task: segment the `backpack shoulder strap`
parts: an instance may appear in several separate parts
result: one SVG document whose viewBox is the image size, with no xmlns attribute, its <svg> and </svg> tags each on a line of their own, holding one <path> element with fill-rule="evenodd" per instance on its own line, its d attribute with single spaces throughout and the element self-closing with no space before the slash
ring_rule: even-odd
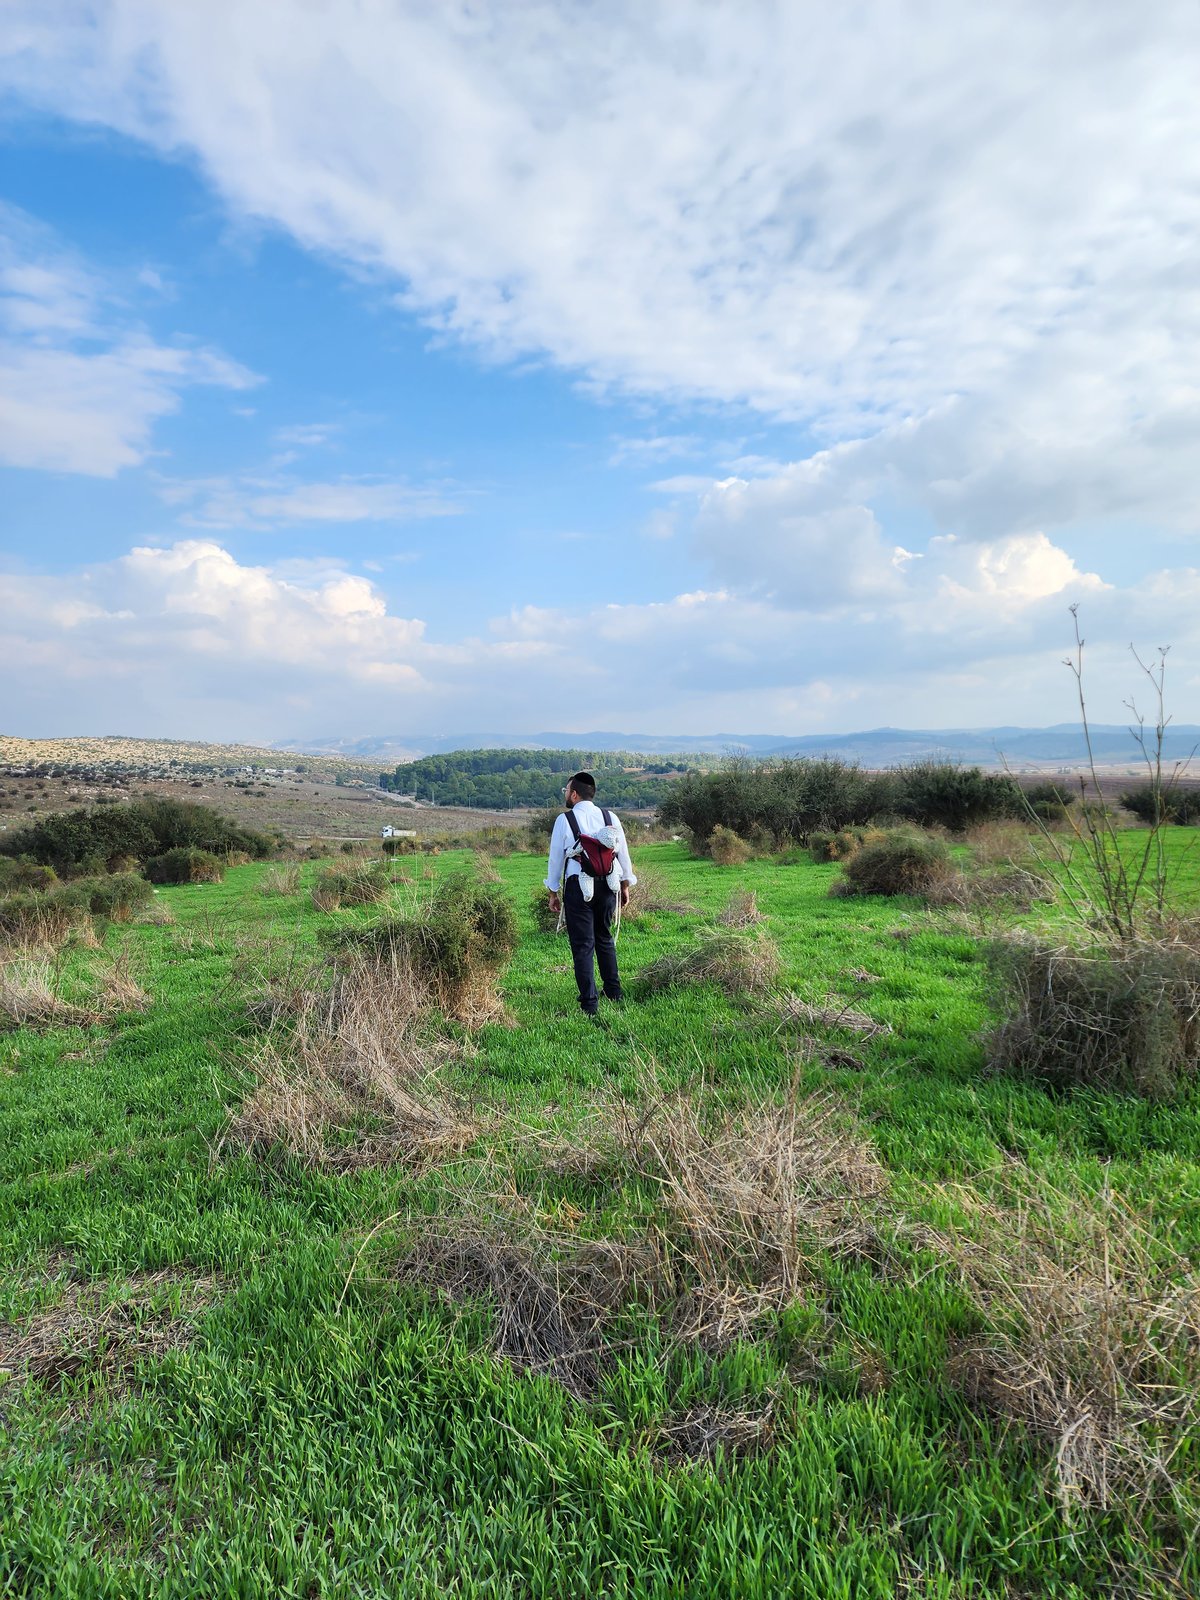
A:
<svg viewBox="0 0 1200 1600">
<path fill-rule="evenodd" d="M 605 825 L 611 827 L 613 823 L 612 815 L 607 807 L 601 807 L 602 814 Z"/>
<path fill-rule="evenodd" d="M 581 836 L 581 830 L 572 808 L 564 812 L 575 842 L 578 843 Z"/>
</svg>

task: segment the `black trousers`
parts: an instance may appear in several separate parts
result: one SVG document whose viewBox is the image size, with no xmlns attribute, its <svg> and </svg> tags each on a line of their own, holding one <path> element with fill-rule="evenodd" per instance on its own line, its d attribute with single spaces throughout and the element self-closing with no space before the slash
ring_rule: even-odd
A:
<svg viewBox="0 0 1200 1600">
<path fill-rule="evenodd" d="M 586 1013 L 596 1013 L 598 1005 L 594 965 L 598 966 L 604 993 L 610 999 L 620 999 L 621 990 L 612 928 L 616 905 L 616 896 L 603 880 L 596 880 L 592 902 L 584 902 L 578 875 L 567 878 L 564 890 L 565 923 L 571 949 L 580 1005 Z"/>
</svg>

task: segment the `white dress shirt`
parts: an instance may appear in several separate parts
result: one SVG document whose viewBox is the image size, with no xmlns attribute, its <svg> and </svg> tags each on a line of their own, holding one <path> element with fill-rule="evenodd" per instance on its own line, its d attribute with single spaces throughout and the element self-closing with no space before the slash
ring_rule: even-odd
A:
<svg viewBox="0 0 1200 1600">
<path fill-rule="evenodd" d="M 563 884 L 563 867 L 566 860 L 566 876 L 580 876 L 581 869 L 577 859 L 567 859 L 567 852 L 574 847 L 574 838 L 565 813 L 558 816 L 552 830 L 545 887 L 557 892 Z M 606 825 L 601 807 L 592 801 L 580 800 L 573 809 L 581 834 L 594 835 Z M 620 867 L 622 881 L 632 885 L 637 882 L 633 869 L 624 830 L 617 815 L 610 809 L 609 813 L 617 839 L 617 857 Z"/>
</svg>

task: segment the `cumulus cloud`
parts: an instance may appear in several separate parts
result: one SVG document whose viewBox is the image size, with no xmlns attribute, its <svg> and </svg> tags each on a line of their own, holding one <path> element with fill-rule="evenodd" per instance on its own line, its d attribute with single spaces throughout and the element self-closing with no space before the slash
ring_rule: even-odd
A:
<svg viewBox="0 0 1200 1600">
<path fill-rule="evenodd" d="M 12 207 L 0 207 L 0 462 L 10 465 L 107 477 L 146 458 L 155 421 L 179 408 L 181 391 L 195 383 L 245 390 L 259 379 L 219 351 L 186 344 L 162 345 L 128 320 L 100 280 L 28 216 Z"/>
<path fill-rule="evenodd" d="M 1185 666 L 1200 650 L 1200 572 L 1176 569 L 1121 590 L 1082 570 L 1044 535 L 1021 535 L 987 544 L 941 539 L 899 575 L 894 594 L 832 606 L 799 599 L 791 603 L 722 587 L 686 591 L 662 602 L 601 605 L 584 612 L 523 606 L 497 618 L 481 637 L 432 637 L 422 620 L 398 613 L 379 584 L 333 560 L 242 563 L 213 538 L 190 538 L 168 548 L 136 547 L 120 559 L 52 578 L 19 574 L 0 579 L 0 637 L 24 731 L 150 729 L 249 738 L 311 734 L 331 726 L 361 732 L 393 727 L 587 728 L 601 720 L 634 729 L 798 732 L 892 723 L 925 726 L 1070 719 L 1071 687 L 1060 661 L 1071 631 L 1066 606 L 1082 600 L 1088 633 L 1107 644 L 1095 653 L 1095 704 L 1099 720 L 1120 720 L 1132 676 L 1123 650 L 1128 637 L 1173 640 Z M 581 638 L 588 640 L 588 693 L 580 702 L 577 671 Z"/>
</svg>

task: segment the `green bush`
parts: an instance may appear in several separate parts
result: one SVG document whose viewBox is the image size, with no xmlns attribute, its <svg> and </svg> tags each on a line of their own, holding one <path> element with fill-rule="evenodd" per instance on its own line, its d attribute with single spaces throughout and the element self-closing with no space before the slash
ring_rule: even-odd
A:
<svg viewBox="0 0 1200 1600">
<path fill-rule="evenodd" d="M 42 893 L 36 890 L 16 890 L 0 898 L 0 941 L 22 944 L 30 943 L 52 945 L 61 943 L 78 928 L 91 927 L 91 916 L 87 894 L 74 884 L 56 884 Z"/>
<path fill-rule="evenodd" d="M 1051 822 L 1064 820 L 1074 796 L 1069 789 L 1051 782 L 1043 782 L 1023 789 L 1024 800 L 1029 811 L 1042 821 Z"/>
<path fill-rule="evenodd" d="M 1025 808 L 1021 790 L 1013 778 L 1004 773 L 985 773 L 979 766 L 965 767 L 953 763 L 928 760 L 910 765 L 898 773 L 899 790 L 897 808 L 901 814 L 923 827 L 940 826 L 956 833 L 982 822 L 1025 815 Z"/>
<path fill-rule="evenodd" d="M 557 933 L 559 921 L 559 913 L 551 910 L 545 885 L 538 884 L 530 892 L 530 909 L 537 931 L 545 933 Z"/>
<path fill-rule="evenodd" d="M 1062 1089 L 1078 1086 L 1167 1100 L 1195 1080 L 1200 1069 L 1200 937 L 1194 929 L 1190 937 L 1140 940 L 1120 945 L 1083 950 L 1067 949 L 1033 940 L 996 941 L 988 950 L 989 968 L 999 1022 L 987 1041 L 988 1059 L 993 1067 L 1022 1072 Z"/>
<path fill-rule="evenodd" d="M 80 880 L 74 887 L 86 892 L 89 910 L 94 914 L 104 916 L 114 921 L 127 921 L 137 911 L 153 901 L 154 891 L 145 877 L 130 873 L 120 873 L 89 880 Z"/>
<path fill-rule="evenodd" d="M 16 891 L 45 891 L 57 883 L 57 876 L 52 868 L 24 859 L 16 860 L 0 857 L 0 895 Z"/>
<path fill-rule="evenodd" d="M 1146 823 L 1164 822 L 1192 826 L 1200 824 L 1200 789 L 1183 789 L 1168 785 L 1162 787 L 1146 784 L 1124 792 L 1119 798 L 1119 804 Z"/>
<path fill-rule="evenodd" d="M 145 876 L 153 884 L 218 883 L 223 880 L 224 864 L 218 856 L 206 850 L 188 847 L 176 847 L 150 859 L 145 863 Z"/>
<path fill-rule="evenodd" d="M 563 814 L 561 807 L 547 807 L 534 812 L 526 824 L 526 830 L 533 847 L 539 849 L 548 848 L 550 836 L 558 817 Z"/>
<path fill-rule="evenodd" d="M 906 895 L 925 896 L 935 891 L 952 877 L 955 872 L 946 843 L 935 836 L 912 829 L 886 832 L 865 843 L 843 863 L 845 892 L 861 895 Z"/>
</svg>

